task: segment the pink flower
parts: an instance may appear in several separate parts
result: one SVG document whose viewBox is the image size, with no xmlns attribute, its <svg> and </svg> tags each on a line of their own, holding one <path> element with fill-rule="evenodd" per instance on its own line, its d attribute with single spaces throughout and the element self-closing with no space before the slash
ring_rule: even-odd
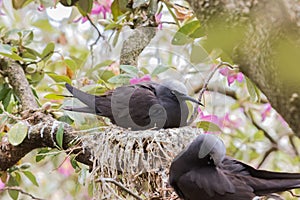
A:
<svg viewBox="0 0 300 200">
<path fill-rule="evenodd" d="M 4 184 L 0 178 L 0 190 L 4 188 L 5 186 L 5 182 Z"/>
<path fill-rule="evenodd" d="M 200 121 L 205 121 L 210 122 L 216 125 L 221 129 L 225 128 L 226 127 L 231 129 L 235 129 L 241 126 L 241 120 L 234 120 L 230 119 L 230 116 L 227 112 L 224 117 L 219 117 L 216 115 L 205 115 L 201 109 L 199 108 L 198 107 L 198 112 L 200 117 Z M 216 131 L 214 132 L 210 131 L 206 131 L 206 133 L 215 133 Z M 217 132 L 219 132 L 218 130 Z"/>
<path fill-rule="evenodd" d="M 111 2 L 112 4 L 111 0 L 106 0 L 101 3 L 103 4 L 97 3 L 99 2 L 94 2 L 93 8 L 92 9 L 90 13 L 90 15 L 98 15 L 102 13 L 104 19 L 108 18 L 107 17 L 107 13 L 111 13 Z M 79 17 L 81 18 L 77 19 L 74 21 L 75 23 L 80 21 L 80 19 L 82 23 L 84 23 L 89 19 L 86 17 Z"/>
<path fill-rule="evenodd" d="M 43 4 L 40 4 L 38 8 L 36 9 L 41 12 L 45 10 L 45 8 Z"/>
<path fill-rule="evenodd" d="M 261 112 L 262 121 L 261 119 L 262 123 L 266 118 L 266 117 L 270 116 L 271 110 L 272 108 L 270 103 L 268 103 L 264 105 L 264 109 L 262 113 Z"/>
<path fill-rule="evenodd" d="M 155 14 L 155 18 L 156 24 L 159 26 L 157 27 L 160 31 L 162 28 L 162 22 L 161 24 L 162 13 L 158 13 L 160 14 Z"/>
<path fill-rule="evenodd" d="M 226 127 L 231 129 L 235 129 L 240 127 L 242 123 L 242 120 L 239 118 L 234 120 L 230 118 L 230 117 L 229 113 L 226 113 L 224 117 L 221 118 L 222 123 L 222 127 Z"/>
<path fill-rule="evenodd" d="M 223 127 L 223 123 L 222 122 L 217 115 L 205 115 L 199 106 L 198 111 L 200 119 L 200 121 L 204 121 L 212 123 L 216 125 L 221 129 Z M 216 133 L 213 131 L 205 131 L 205 133 Z"/>
<path fill-rule="evenodd" d="M 234 70 L 229 69 L 228 67 L 224 67 L 219 70 L 219 73 L 223 74 L 222 75 L 227 77 L 228 85 L 230 86 L 236 79 L 238 82 L 242 82 L 244 79 L 244 77 L 242 73 L 241 72 L 237 72 Z"/>
<path fill-rule="evenodd" d="M 71 164 L 70 159 L 68 156 L 65 160 L 57 170 L 58 170 L 58 172 L 66 177 L 67 177 L 74 173 L 74 169 Z"/>
<path fill-rule="evenodd" d="M 130 83 L 131 85 L 134 84 L 138 84 L 136 83 L 151 81 L 151 77 L 148 73 L 147 75 L 142 76 L 144 77 L 139 78 L 137 77 L 130 79 Z"/>
</svg>

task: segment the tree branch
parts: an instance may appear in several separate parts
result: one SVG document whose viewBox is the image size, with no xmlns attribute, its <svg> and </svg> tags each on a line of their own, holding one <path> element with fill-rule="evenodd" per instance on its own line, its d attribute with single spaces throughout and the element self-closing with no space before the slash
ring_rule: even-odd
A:
<svg viewBox="0 0 300 200">
<path fill-rule="evenodd" d="M 44 147 L 58 148 L 55 137 L 59 123 L 63 123 L 64 128 L 63 143 L 63 149 L 67 149 L 71 147 L 68 145 L 78 137 L 72 127 L 65 123 L 59 122 L 46 112 L 39 109 L 36 101 L 22 68 L 17 62 L 6 59 L 0 59 L 0 68 L 8 78 L 9 83 L 20 100 L 22 108 L 22 120 L 28 122 L 30 126 L 28 133 L 28 137 L 18 146 L 14 146 L 9 143 L 7 135 L 3 136 L 0 142 L 0 170 L 4 171 L 16 164 L 21 158 L 34 149 Z M 86 149 L 77 149 L 71 152 L 78 154 L 75 160 L 91 166 L 92 164 L 90 160 L 90 152 Z M 79 141 L 77 145 L 82 145 Z"/>
<path fill-rule="evenodd" d="M 140 54 L 150 42 L 151 40 L 155 35 L 156 28 L 152 27 L 140 27 L 136 29 L 135 29 L 131 35 L 130 34 L 129 38 L 124 41 L 121 52 L 120 63 L 122 65 L 128 65 L 137 66 L 138 62 L 138 57 Z"/>
<path fill-rule="evenodd" d="M 44 199 L 36 197 L 31 194 L 27 192 L 26 192 L 20 188 L 19 187 L 11 186 L 9 187 L 5 187 L 1 189 L 0 188 L 0 193 L 1 191 L 10 190 L 14 190 L 19 192 L 30 197 L 35 200 L 44 200 Z"/>
<path fill-rule="evenodd" d="M 0 62 L 0 68 L 4 73 L 4 75 L 8 77 L 9 83 L 12 86 L 15 93 L 18 97 L 20 100 L 22 107 L 22 111 L 36 109 L 38 108 L 38 105 L 36 101 L 30 86 L 27 80 L 24 72 L 22 68 L 18 63 L 8 59 L 1 59 Z"/>
</svg>

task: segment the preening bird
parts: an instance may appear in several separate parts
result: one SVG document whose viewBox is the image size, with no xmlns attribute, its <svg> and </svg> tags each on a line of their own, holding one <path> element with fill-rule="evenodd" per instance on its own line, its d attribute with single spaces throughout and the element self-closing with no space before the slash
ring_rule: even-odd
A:
<svg viewBox="0 0 300 200">
<path fill-rule="evenodd" d="M 171 128 L 184 126 L 187 124 L 188 112 L 188 108 L 185 101 L 187 100 L 202 105 L 199 101 L 189 96 L 188 96 L 186 87 L 181 82 L 173 80 L 169 80 L 161 83 L 161 84 L 153 82 L 146 82 L 130 85 L 122 86 L 108 92 L 103 95 L 97 96 L 83 92 L 66 83 L 66 87 L 72 95 L 86 105 L 86 107 L 64 107 L 65 110 L 96 114 L 101 116 L 108 117 L 112 123 L 125 128 L 130 128 L 133 130 L 142 130 L 155 127 L 160 128 Z"/>
<path fill-rule="evenodd" d="M 226 153 L 226 148 L 222 141 L 216 136 L 208 134 L 198 136 L 193 142 L 174 159 L 171 165 L 169 175 L 169 180 L 171 185 L 175 190 L 179 197 L 185 200 L 250 200 L 257 196 L 263 196 L 273 193 L 280 192 L 296 188 L 300 188 L 300 173 L 281 173 L 262 170 L 258 170 L 246 164 L 225 155 Z"/>
</svg>

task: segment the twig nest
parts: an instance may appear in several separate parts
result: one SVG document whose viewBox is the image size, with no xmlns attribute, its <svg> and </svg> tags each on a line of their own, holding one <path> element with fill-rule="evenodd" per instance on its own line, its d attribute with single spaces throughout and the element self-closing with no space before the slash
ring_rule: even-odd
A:
<svg viewBox="0 0 300 200">
<path fill-rule="evenodd" d="M 168 170 L 171 163 L 175 156 L 185 148 L 197 135 L 201 134 L 201 130 L 196 128 L 187 127 L 170 129 L 135 131 L 123 129 L 115 126 L 113 126 L 106 129 L 102 132 L 95 132 L 91 135 L 83 136 L 83 148 L 89 149 L 92 155 L 93 169 L 92 174 L 96 179 L 100 177 L 109 178 L 113 178 L 125 185 L 131 190 L 146 198 L 160 197 L 165 197 L 170 194 L 163 190 L 168 190 Z M 117 191 L 113 192 L 111 190 L 113 186 L 110 185 L 109 190 L 102 182 L 101 193 L 99 198 L 112 194 L 112 198 L 127 198 L 124 192 L 119 192 L 120 188 L 114 187 Z"/>
</svg>

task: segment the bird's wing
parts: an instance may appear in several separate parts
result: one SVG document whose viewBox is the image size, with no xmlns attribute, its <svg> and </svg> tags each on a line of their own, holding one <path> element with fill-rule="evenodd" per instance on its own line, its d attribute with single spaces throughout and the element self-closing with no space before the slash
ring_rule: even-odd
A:
<svg viewBox="0 0 300 200">
<path fill-rule="evenodd" d="M 204 197 L 201 199 L 212 199 L 233 200 L 231 199 L 247 200 L 252 199 L 255 195 L 253 194 L 253 190 L 250 186 L 246 185 L 243 181 L 234 176 L 228 176 L 222 172 L 219 168 L 207 167 L 205 168 L 199 168 L 188 172 L 181 176 L 177 184 L 180 189 L 182 194 L 189 195 L 188 197 L 185 196 L 186 199 L 199 199 L 199 197 Z"/>
<path fill-rule="evenodd" d="M 131 127 L 135 125 L 141 127 L 145 127 L 150 124 L 152 118 L 157 118 L 163 115 L 164 111 L 162 106 L 159 106 L 159 102 L 155 95 L 155 89 L 152 82 L 147 83 L 139 84 L 124 86 L 120 87 L 114 90 L 111 97 L 112 113 L 117 124 L 126 126 Z M 160 118 L 158 121 L 162 121 Z"/>
<path fill-rule="evenodd" d="M 222 168 L 228 173 L 233 175 L 244 181 L 245 183 L 253 188 L 256 195 L 265 195 L 276 192 L 279 192 L 296 188 L 300 188 L 300 173 L 290 173 L 274 172 L 263 170 L 258 170 L 246 164 L 228 157 L 224 159 Z"/>
</svg>

